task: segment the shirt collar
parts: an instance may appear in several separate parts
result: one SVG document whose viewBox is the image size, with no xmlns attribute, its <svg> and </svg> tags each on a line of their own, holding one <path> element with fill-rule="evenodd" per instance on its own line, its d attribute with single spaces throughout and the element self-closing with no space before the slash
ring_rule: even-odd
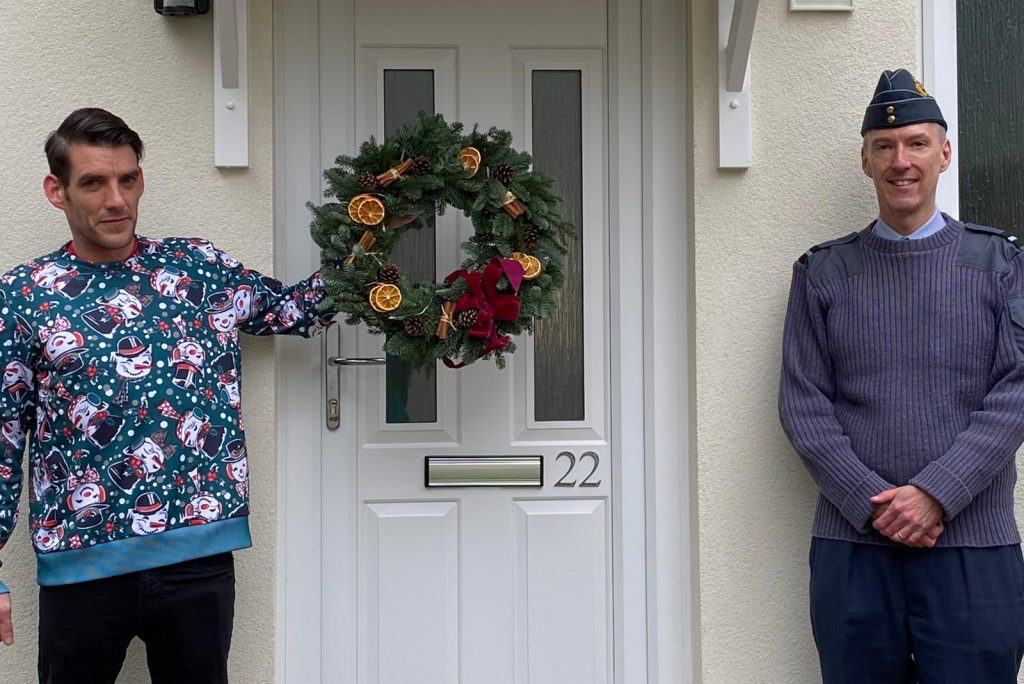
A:
<svg viewBox="0 0 1024 684">
<path fill-rule="evenodd" d="M 928 221 L 909 235 L 905 236 L 899 234 L 880 217 L 876 221 L 873 228 L 874 235 L 882 239 L 897 240 L 904 238 L 915 240 L 926 238 L 940 231 L 946 226 L 946 222 L 940 211 L 937 209 Z"/>
</svg>

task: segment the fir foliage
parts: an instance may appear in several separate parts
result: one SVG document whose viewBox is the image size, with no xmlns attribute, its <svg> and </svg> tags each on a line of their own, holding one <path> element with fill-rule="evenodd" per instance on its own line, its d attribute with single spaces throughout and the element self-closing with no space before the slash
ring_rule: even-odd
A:
<svg viewBox="0 0 1024 684">
<path fill-rule="evenodd" d="M 360 145 L 358 156 L 338 156 L 333 167 L 324 170 L 326 203 L 312 205 L 311 235 L 321 249 L 321 271 L 327 295 L 324 306 L 342 311 L 350 324 L 364 323 L 371 332 L 386 336 L 384 350 L 416 367 L 433 368 L 439 358 L 468 364 L 481 357 L 490 340 L 469 335 L 467 330 L 451 325 L 444 340 L 436 336 L 443 301 L 458 301 L 468 288 L 463 276 L 449 282 L 411 283 L 402 275 L 399 284 L 403 297 L 399 308 L 382 314 L 371 307 L 367 294 L 378 281 L 378 271 L 390 263 L 391 250 L 404 233 L 422 224 L 420 219 L 443 213 L 449 205 L 469 216 L 475 234 L 461 246 L 465 255 L 462 269 L 481 272 L 490 261 L 517 251 L 534 255 L 543 266 L 539 278 L 521 283 L 519 294 L 521 308 L 517 320 L 496 322 L 497 336 L 532 333 L 535 319 L 550 317 L 555 310 L 555 293 L 563 284 L 566 246 L 577 230 L 559 215 L 560 198 L 555 194 L 553 179 L 530 171 L 531 156 L 513 149 L 511 133 L 493 127 L 484 134 L 476 128 L 464 135 L 462 123 L 445 121 L 442 116 L 421 114 L 416 124 L 404 128 L 382 144 L 371 138 Z M 389 185 L 377 187 L 372 194 L 385 206 L 385 219 L 378 226 L 365 226 L 350 218 L 348 206 L 353 197 L 364 193 L 367 173 L 377 177 L 404 161 L 418 157 L 429 159 L 429 169 L 420 174 L 407 173 Z M 460 149 L 474 147 L 481 153 L 481 167 L 471 178 L 459 160 Z M 514 220 L 500 205 L 509 190 L 526 206 L 526 213 Z M 413 316 L 421 318 L 425 334 L 414 337 L 406 333 L 405 321 Z M 500 368 L 516 346 L 512 342 L 501 351 L 488 353 Z M 498 166 L 510 169 L 512 179 L 507 188 L 496 177 Z M 358 242 L 366 230 L 377 240 L 365 251 Z M 527 249 L 524 236 L 531 225 L 536 231 L 536 244 Z M 499 292 L 512 292 L 506 277 L 498 283 Z"/>
</svg>

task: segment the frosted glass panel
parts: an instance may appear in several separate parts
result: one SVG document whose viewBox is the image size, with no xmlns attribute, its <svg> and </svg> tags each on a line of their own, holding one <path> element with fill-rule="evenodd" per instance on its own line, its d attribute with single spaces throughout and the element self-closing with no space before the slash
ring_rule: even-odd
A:
<svg viewBox="0 0 1024 684">
<path fill-rule="evenodd" d="M 395 357 L 388 356 L 386 370 L 386 410 L 388 423 L 435 423 L 437 412 L 436 374 L 411 370 L 405 362 Z M 421 111 L 431 114 L 435 113 L 434 96 L 434 74 L 432 70 L 384 70 L 384 125 L 385 139 L 405 125 L 414 123 Z M 435 253 L 436 249 L 435 220 L 431 217 L 408 225 L 405 235 L 395 245 L 391 258 L 410 282 L 435 280 Z"/>
<path fill-rule="evenodd" d="M 1024 183 L 1024 90 L 1021 86 L 1021 73 L 1024 68 L 1024 4 L 1019 0 L 988 0 L 984 2 L 959 0 L 957 4 L 957 46 L 959 106 L 959 154 L 960 215 L 962 219 L 997 227 L 1024 237 L 1024 204 L 1020 199 L 1020 190 Z M 940 102 L 941 107 L 950 107 L 950 103 Z"/>
<path fill-rule="evenodd" d="M 554 178 L 556 189 L 563 199 L 562 215 L 577 227 L 577 239 L 570 243 L 566 263 L 566 282 L 558 296 L 557 313 L 550 319 L 539 321 L 534 333 L 535 353 L 535 421 L 571 421 L 584 419 L 584 369 L 582 227 L 583 223 L 582 170 L 582 130 L 581 73 L 576 70 L 539 70 L 532 73 L 532 150 L 535 170 Z"/>
</svg>

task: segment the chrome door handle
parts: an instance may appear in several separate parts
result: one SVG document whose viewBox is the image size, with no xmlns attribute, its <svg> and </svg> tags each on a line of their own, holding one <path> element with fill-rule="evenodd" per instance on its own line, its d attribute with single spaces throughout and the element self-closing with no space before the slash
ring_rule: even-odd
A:
<svg viewBox="0 0 1024 684">
<path fill-rule="evenodd" d="M 383 357 L 353 357 L 331 356 L 342 352 L 341 333 L 341 326 L 334 322 L 326 328 L 324 337 L 323 348 L 323 370 L 325 374 L 325 398 L 324 419 L 328 430 L 337 430 L 340 426 L 343 407 L 341 403 L 341 366 L 372 366 L 385 365 L 387 359 Z"/>
<path fill-rule="evenodd" d="M 330 364 L 331 354 L 337 354 L 341 352 L 341 339 L 340 326 L 336 323 L 332 323 L 325 332 L 324 336 L 323 349 L 325 364 L 324 368 L 326 397 L 325 420 L 327 429 L 333 431 L 340 427 L 341 409 L 340 397 L 341 381 L 341 369 Z"/>
<path fill-rule="evenodd" d="M 370 366 L 385 365 L 386 361 L 385 357 L 330 357 L 326 359 L 329 366 Z"/>
</svg>

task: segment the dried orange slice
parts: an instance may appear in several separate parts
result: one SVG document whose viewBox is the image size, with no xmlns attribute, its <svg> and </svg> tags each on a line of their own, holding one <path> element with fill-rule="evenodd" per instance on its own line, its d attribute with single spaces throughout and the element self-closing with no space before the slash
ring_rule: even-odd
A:
<svg viewBox="0 0 1024 684">
<path fill-rule="evenodd" d="M 372 308 L 376 311 L 383 313 L 395 310 L 401 304 L 402 296 L 400 289 L 396 285 L 390 284 L 379 284 L 372 288 L 368 296 L 369 302 Z"/>
<path fill-rule="evenodd" d="M 461 150 L 458 157 L 463 166 L 469 173 L 469 177 L 473 177 L 479 170 L 482 157 L 480 151 L 473 147 L 466 147 Z"/>
<path fill-rule="evenodd" d="M 524 272 L 523 279 L 531 280 L 539 276 L 542 269 L 540 261 L 537 257 L 519 252 L 513 252 L 508 257 L 518 262 L 523 266 Z"/>
<path fill-rule="evenodd" d="M 358 210 L 362 203 L 362 202 L 371 197 L 369 194 L 361 194 L 353 197 L 350 201 L 347 208 L 349 216 L 353 222 L 359 222 L 358 214 Z"/>
<path fill-rule="evenodd" d="M 384 218 L 385 214 L 385 210 L 383 202 L 377 198 L 372 196 L 368 196 L 356 207 L 357 220 L 362 224 L 371 226 L 379 224 Z"/>
</svg>

